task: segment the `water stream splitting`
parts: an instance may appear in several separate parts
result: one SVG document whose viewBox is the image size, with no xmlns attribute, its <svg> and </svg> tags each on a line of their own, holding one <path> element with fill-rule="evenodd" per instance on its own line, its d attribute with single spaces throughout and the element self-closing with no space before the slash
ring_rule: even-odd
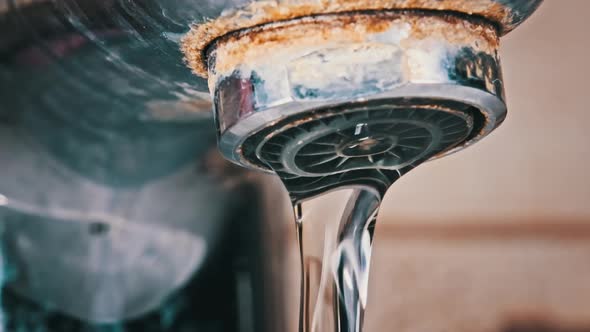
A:
<svg viewBox="0 0 590 332">
<path fill-rule="evenodd" d="M 534 12 L 542 0 L 411 1 L 403 0 L 375 1 L 304 1 L 258 2 L 227 12 L 218 19 L 195 26 L 183 40 L 183 49 L 188 63 L 196 74 L 207 76 L 214 101 L 220 148 L 226 158 L 245 167 L 277 173 L 289 192 L 294 208 L 301 252 L 302 272 L 300 331 L 361 331 L 365 305 L 372 238 L 375 220 L 384 194 L 396 180 L 423 162 L 463 149 L 487 136 L 503 122 L 506 116 L 504 87 L 498 51 L 500 37 L 513 29 Z M 329 220 L 311 222 L 306 218 L 305 205 L 338 189 L 348 190 L 348 202 L 342 216 Z"/>
</svg>

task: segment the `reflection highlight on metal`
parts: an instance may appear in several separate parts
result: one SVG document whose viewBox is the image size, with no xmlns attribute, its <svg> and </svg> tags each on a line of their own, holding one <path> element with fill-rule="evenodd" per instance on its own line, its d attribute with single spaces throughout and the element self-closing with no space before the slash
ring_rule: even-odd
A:
<svg viewBox="0 0 590 332">
<path fill-rule="evenodd" d="M 218 244 L 237 201 L 214 174 L 209 165 L 215 157 L 215 132 L 212 120 L 211 102 L 205 81 L 191 74 L 184 64 L 178 40 L 196 18 L 217 15 L 232 2 L 208 1 L 100 1 L 80 0 L 36 1 L 0 1 L 0 165 L 0 215 L 4 263 L 15 271 L 1 285 L 11 292 L 60 314 L 66 314 L 89 324 L 123 323 L 160 310 L 167 300 L 199 273 L 204 261 Z M 8 317 L 11 328 L 20 329 L 19 317 Z M 40 320 L 33 326 L 42 326 L 47 323 Z M 15 304 L 10 313 L 19 312 Z"/>
</svg>

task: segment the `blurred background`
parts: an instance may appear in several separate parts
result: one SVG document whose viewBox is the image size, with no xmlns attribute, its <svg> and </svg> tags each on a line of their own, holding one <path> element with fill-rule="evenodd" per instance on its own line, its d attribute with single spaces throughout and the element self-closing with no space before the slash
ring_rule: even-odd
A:
<svg viewBox="0 0 590 332">
<path fill-rule="evenodd" d="M 560 331 L 590 331 L 590 177 L 587 170 L 590 159 L 590 113 L 587 106 L 589 69 L 588 60 L 590 23 L 586 14 L 590 8 L 590 2 L 585 0 L 547 0 L 528 22 L 502 40 L 502 57 L 509 112 L 507 121 L 487 139 L 460 153 L 423 165 L 401 179 L 387 195 L 377 227 L 369 305 L 366 321 L 368 331 L 543 331 L 552 327 Z"/>
<path fill-rule="evenodd" d="M 6 51 L 0 61 L 0 99 L 19 104 L 0 104 L 0 111 L 31 109 L 36 116 L 50 110 L 70 115 L 72 120 L 89 119 L 91 132 L 103 118 L 125 127 L 114 135 L 81 136 L 92 142 L 98 140 L 120 157 L 138 151 L 137 164 L 106 154 L 98 160 L 77 140 L 63 152 L 60 137 L 69 131 L 48 131 L 64 165 L 55 166 L 45 155 L 15 143 L 11 128 L 21 124 L 7 116 L 0 123 L 0 170 L 10 175 L 0 176 L 0 206 L 15 197 L 43 207 L 80 210 L 92 217 L 113 216 L 126 222 L 122 226 L 108 220 L 86 218 L 45 218 L 29 211 L 16 218 L 8 208 L 0 211 L 0 219 L 8 221 L 3 241 L 12 242 L 26 269 L 17 272 L 15 278 L 33 291 L 3 287 L 2 300 L 7 319 L 0 316 L 0 332 L 5 319 L 28 327 L 5 331 L 96 331 L 107 332 L 160 331 L 263 331 L 296 331 L 299 305 L 299 265 L 291 209 L 277 179 L 232 168 L 214 152 L 215 135 L 209 103 L 201 99 L 206 83 L 194 77 L 182 62 L 177 42 L 194 18 L 172 10 L 186 6 L 213 13 L 234 1 L 120 1 L 114 9 L 144 10 L 138 4 L 159 4 L 170 11 L 156 11 L 156 16 L 169 25 L 165 34 L 141 20 L 128 27 L 126 15 L 113 20 L 140 36 L 126 39 L 109 30 L 94 35 L 89 46 L 68 35 L 52 49 L 58 59 L 64 54 L 65 76 L 58 65 L 45 76 L 27 70 L 35 67 Z M 590 332 L 590 176 L 585 172 L 590 158 L 590 114 L 586 107 L 590 21 L 586 17 L 590 7 L 589 0 L 547 0 L 533 17 L 502 40 L 502 57 L 509 112 L 508 120 L 490 137 L 462 152 L 421 166 L 396 183 L 386 197 L 377 227 L 366 319 L 366 331 L 427 332 Z M 191 235 L 185 244 L 197 253 L 187 268 L 187 250 L 179 250 L 178 234 L 166 238 L 163 228 Z M 173 132 L 184 143 L 180 156 L 195 152 L 197 161 L 178 158 L 168 146 L 180 147 L 178 141 L 159 139 Z M 79 93 L 78 98 L 68 98 L 82 76 L 97 93 Z M 24 20 L 24 9 L 1 23 L 33 26 L 36 19 Z M 0 14 L 8 9 L 47 1 L 0 1 Z M 114 324 L 98 327 L 81 321 L 104 313 Z M 162 132 L 149 126 L 128 130 L 145 114 Z M 152 294 L 158 287 L 136 281 L 135 276 L 152 276 L 164 291 Z M 173 165 L 155 163 L 153 155 L 171 152 Z M 0 36 L 7 44 L 20 35 L 5 27 Z M 115 298 L 123 309 L 138 309 L 129 313 L 113 308 L 119 316 L 109 317 Z M 173 278 L 172 268 L 189 269 L 180 280 Z M 153 295 L 154 307 L 137 308 L 146 302 L 144 294 Z M 78 27 L 61 17 L 50 25 Z M 105 57 L 101 45 L 125 59 Z M 169 239 L 156 248 L 149 247 L 155 237 Z M 106 293 L 113 296 L 93 307 L 90 300 L 101 300 Z M 178 262 L 163 270 L 162 261 Z M 39 232 L 39 222 L 47 226 L 45 232 Z M 108 263 L 113 264 L 112 273 L 103 268 Z M 110 117 L 92 117 L 105 111 Z M 69 310 L 55 310 L 57 303 Z M 121 187 L 122 179 L 134 180 Z M 83 1 L 67 0 L 69 6 Z M 32 241 L 20 241 L 16 234 Z M 130 240 L 129 234 L 141 234 Z M 53 142 L 42 136 L 43 143 Z"/>
</svg>

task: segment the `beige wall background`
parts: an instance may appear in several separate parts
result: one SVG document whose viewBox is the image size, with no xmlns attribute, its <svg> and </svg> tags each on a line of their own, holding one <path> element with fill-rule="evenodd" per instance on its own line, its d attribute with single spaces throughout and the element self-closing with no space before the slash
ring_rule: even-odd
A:
<svg viewBox="0 0 590 332">
<path fill-rule="evenodd" d="M 590 0 L 546 0 L 538 12 L 523 25 L 503 39 L 501 52 L 509 110 L 508 119 L 496 132 L 471 148 L 446 158 L 423 165 L 400 180 L 388 194 L 381 214 L 383 223 L 418 223 L 479 222 L 483 219 L 497 223 L 527 220 L 536 222 L 575 221 L 590 221 L 590 176 L 588 172 L 590 160 L 590 110 L 588 106 L 590 67 Z"/>
<path fill-rule="evenodd" d="M 521 27 L 503 39 L 502 56 L 509 111 L 505 124 L 489 137 L 471 148 L 446 158 L 423 165 L 401 179 L 390 191 L 385 201 L 377 228 L 365 331 L 428 332 L 523 332 L 590 331 L 590 133 L 588 126 L 590 119 L 588 80 L 590 76 L 590 0 L 546 0 L 539 11 Z"/>
</svg>

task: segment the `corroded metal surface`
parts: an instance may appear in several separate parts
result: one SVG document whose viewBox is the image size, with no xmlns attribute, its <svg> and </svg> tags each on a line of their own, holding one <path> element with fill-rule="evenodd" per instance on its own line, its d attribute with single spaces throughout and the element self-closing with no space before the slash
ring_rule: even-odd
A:
<svg viewBox="0 0 590 332">
<path fill-rule="evenodd" d="M 378 13 L 334 14 L 276 23 L 248 30 L 219 40 L 210 54 L 209 77 L 210 90 L 214 91 L 221 150 L 229 160 L 251 167 L 265 168 L 248 157 L 242 146 L 246 139 L 264 128 L 273 127 L 286 118 L 319 109 L 336 108 L 340 105 L 359 102 L 403 98 L 425 98 L 431 100 L 432 109 L 439 109 L 441 100 L 454 100 L 478 108 L 478 122 L 467 140 L 460 147 L 474 143 L 488 134 L 503 121 L 505 113 L 503 85 L 497 52 L 499 36 L 494 26 L 485 20 L 453 14 L 437 15 L 414 11 L 386 11 Z M 299 121 L 307 121 L 304 115 Z"/>
<path fill-rule="evenodd" d="M 323 55 L 335 60 L 335 64 L 342 64 L 349 61 L 362 60 L 367 63 L 375 61 L 376 56 L 380 60 L 393 56 L 395 52 L 416 49 L 418 43 L 433 41 L 440 38 L 441 42 L 460 47 L 477 43 L 480 51 L 494 56 L 499 41 L 497 33 L 493 26 L 479 22 L 472 22 L 452 16 L 426 16 L 412 12 L 401 13 L 393 12 L 383 12 L 378 14 L 332 15 L 274 24 L 229 37 L 220 41 L 211 55 L 214 59 L 209 70 L 210 81 L 217 81 L 220 75 L 228 75 L 236 69 L 255 68 L 266 65 L 271 61 L 276 67 L 286 62 L 293 63 L 293 67 L 311 65 L 311 59 L 302 57 L 315 51 L 334 48 L 334 52 Z M 417 72 L 426 69 L 410 64 L 402 69 L 405 75 L 421 75 Z M 330 61 L 322 61 L 323 72 L 330 72 Z M 341 44 L 352 44 L 351 49 L 339 48 Z M 390 39 L 400 39 L 398 45 L 394 45 Z M 360 43 L 371 43 L 359 48 Z M 241 70 L 246 77 L 250 75 Z"/>
<path fill-rule="evenodd" d="M 318 15 L 362 11 L 401 10 L 421 10 L 463 13 L 472 16 L 482 17 L 494 23 L 501 34 L 508 33 L 530 16 L 543 0 L 445 0 L 441 1 L 431 0 L 331 0 L 296 0 L 278 1 L 255 1 L 243 7 L 227 11 L 219 18 L 205 23 L 193 26 L 192 30 L 184 39 L 182 47 L 189 65 L 199 76 L 207 76 L 205 56 L 205 50 L 215 40 L 229 33 L 271 23 Z"/>
<path fill-rule="evenodd" d="M 502 123 L 506 114 L 504 87 L 498 53 L 500 36 L 510 31 L 532 14 L 542 1 L 458 0 L 304 1 L 254 1 L 243 7 L 227 11 L 216 19 L 196 26 L 183 38 L 182 45 L 186 60 L 195 73 L 208 78 L 215 105 L 221 152 L 229 159 L 244 166 L 268 170 L 266 163 L 251 155 L 254 150 L 249 144 L 257 145 L 250 138 L 289 121 L 308 121 L 316 111 L 373 101 L 414 100 L 438 106 L 447 101 L 463 103 L 475 120 L 470 136 L 450 151 L 441 151 L 436 157 L 461 149 L 482 139 Z"/>
</svg>

